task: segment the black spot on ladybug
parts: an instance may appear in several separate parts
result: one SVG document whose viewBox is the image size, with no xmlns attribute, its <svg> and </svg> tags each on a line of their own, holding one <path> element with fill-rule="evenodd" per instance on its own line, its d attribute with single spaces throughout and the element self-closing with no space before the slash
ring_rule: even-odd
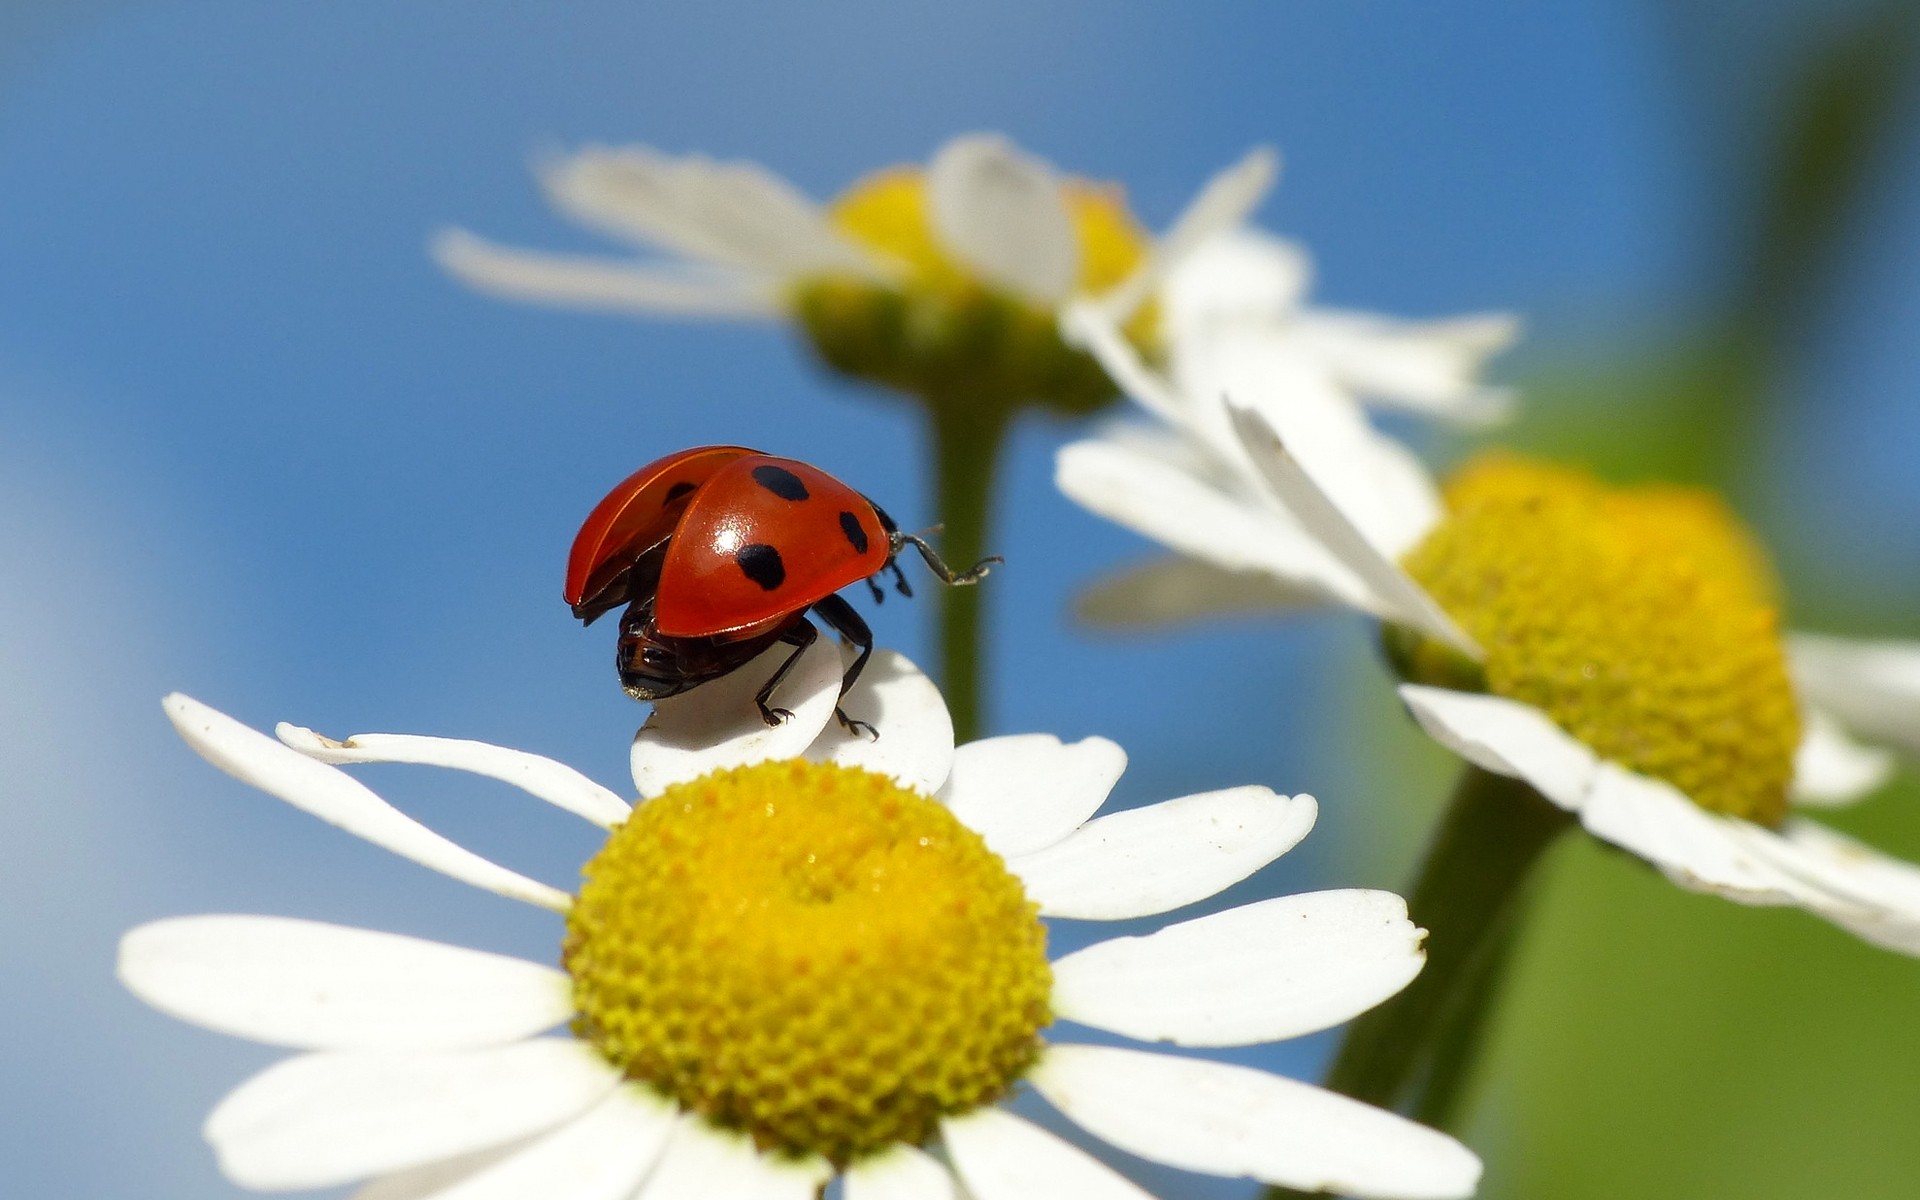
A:
<svg viewBox="0 0 1920 1200">
<path fill-rule="evenodd" d="M 782 499 L 793 501 L 802 501 L 809 498 L 809 493 L 803 481 L 789 470 L 773 465 L 762 465 L 752 469 L 751 474 L 756 482 Z"/>
<path fill-rule="evenodd" d="M 686 481 L 682 481 L 674 484 L 668 489 L 663 500 L 663 506 L 670 504 L 689 493 L 695 490 L 696 484 Z"/>
<path fill-rule="evenodd" d="M 863 555 L 867 552 L 869 541 L 867 533 L 861 525 L 856 515 L 852 512 L 842 511 L 839 515 L 839 522 L 844 535 L 857 554 Z"/>
<path fill-rule="evenodd" d="M 735 560 L 747 577 L 767 591 L 772 591 L 780 587 L 785 579 L 786 574 L 780 554 L 774 546 L 762 543 L 753 543 L 740 548 L 735 554 Z"/>
</svg>

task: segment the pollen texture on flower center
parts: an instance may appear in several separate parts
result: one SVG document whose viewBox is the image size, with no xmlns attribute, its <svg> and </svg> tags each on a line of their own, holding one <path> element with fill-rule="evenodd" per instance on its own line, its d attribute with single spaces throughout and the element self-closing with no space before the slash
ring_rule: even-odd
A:
<svg viewBox="0 0 1920 1200">
<path fill-rule="evenodd" d="M 1061 342 L 1051 306 L 1004 291 L 979 278 L 943 248 L 929 211 L 925 172 L 915 168 L 897 168 L 875 174 L 855 185 L 832 206 L 831 217 L 842 234 L 904 269 L 897 285 L 832 275 L 804 280 L 791 297 L 797 314 L 819 356 L 838 370 L 916 395 L 929 396 L 945 390 L 975 403 L 1036 403 L 1062 412 L 1087 413 L 1118 397 L 1116 388 L 1090 356 Z M 1074 290 L 1094 295 L 1122 282 L 1144 258 L 1151 244 L 1116 189 L 1073 180 L 1062 187 L 1076 237 L 1079 267 Z M 1135 314 L 1126 328 L 1137 344 L 1148 347 L 1159 318 L 1150 303 Z"/>
<path fill-rule="evenodd" d="M 783 760 L 719 772 L 674 787 L 640 805 L 585 868 L 585 882 L 569 916 L 563 961 L 574 982 L 577 1032 L 625 1072 L 721 1125 L 747 1131 L 763 1149 L 822 1155 L 839 1164 L 896 1143 L 918 1144 L 930 1138 L 940 1117 L 995 1101 L 1032 1064 L 1048 1014 L 1051 976 L 1036 907 L 1000 859 L 941 805 L 870 771 Z"/>
<path fill-rule="evenodd" d="M 1406 568 L 1484 648 L 1487 690 L 1537 706 L 1601 756 L 1673 784 L 1703 807 L 1772 826 L 1783 820 L 1800 722 L 1779 632 L 1771 574 L 1761 550 L 1727 508 L 1711 493 L 1674 487 L 1611 488 L 1578 471 L 1497 455 L 1471 462 L 1447 486 L 1448 517 L 1406 558 Z"/>
</svg>

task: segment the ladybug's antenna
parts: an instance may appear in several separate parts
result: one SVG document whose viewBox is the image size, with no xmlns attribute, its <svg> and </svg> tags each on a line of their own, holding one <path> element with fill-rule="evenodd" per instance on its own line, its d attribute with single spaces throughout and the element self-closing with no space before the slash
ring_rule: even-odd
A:
<svg viewBox="0 0 1920 1200">
<path fill-rule="evenodd" d="M 896 530 L 890 531 L 891 555 L 896 558 L 903 546 L 911 545 L 917 550 L 928 567 L 948 586 L 973 585 L 987 575 L 991 565 L 1005 562 L 1001 556 L 994 555 L 983 558 L 964 572 L 955 572 L 929 543 L 916 534 Z M 906 592 L 905 581 L 896 562 L 894 567 L 902 592 Z M 926 532 L 938 532 L 941 526 L 934 526 Z"/>
</svg>

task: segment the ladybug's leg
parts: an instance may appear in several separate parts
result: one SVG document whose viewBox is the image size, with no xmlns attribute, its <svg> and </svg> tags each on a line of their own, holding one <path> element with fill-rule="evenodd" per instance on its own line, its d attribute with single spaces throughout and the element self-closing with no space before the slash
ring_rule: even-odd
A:
<svg viewBox="0 0 1920 1200">
<path fill-rule="evenodd" d="M 843 699 L 859 677 L 872 653 L 873 639 L 870 628 L 854 608 L 843 598 L 834 593 L 815 603 L 813 609 L 834 631 L 858 649 L 858 656 L 843 676 L 839 695 Z M 835 717 L 849 733 L 864 733 L 878 740 L 877 730 L 869 723 L 852 719 L 836 704 Z"/>
<path fill-rule="evenodd" d="M 990 565 L 1005 562 L 999 555 L 989 556 L 980 560 L 964 572 L 955 572 L 926 541 L 917 535 L 896 531 L 891 533 L 892 551 L 895 556 L 907 545 L 912 545 L 918 552 L 928 567 L 948 586 L 972 585 L 988 574 Z"/>
<path fill-rule="evenodd" d="M 774 691 L 796 662 L 817 639 L 818 631 L 809 621 L 802 617 L 779 636 L 778 642 L 796 646 L 795 650 L 780 666 L 755 695 L 755 701 L 767 726 L 776 726 L 793 717 L 792 710 L 771 707 L 768 703 Z"/>
</svg>

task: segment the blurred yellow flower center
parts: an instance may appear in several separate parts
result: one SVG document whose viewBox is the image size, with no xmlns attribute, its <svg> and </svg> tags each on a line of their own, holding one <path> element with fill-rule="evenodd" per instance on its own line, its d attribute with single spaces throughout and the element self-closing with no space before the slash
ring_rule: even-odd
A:
<svg viewBox="0 0 1920 1200">
<path fill-rule="evenodd" d="M 998 857 L 942 805 L 870 771 L 794 760 L 724 770 L 678 786 L 640 805 L 585 868 L 585 882 L 569 915 L 563 960 L 574 981 L 575 1031 L 625 1072 L 722 1126 L 744 1130 L 766 1151 L 819 1154 L 839 1164 L 897 1143 L 920 1144 L 934 1133 L 938 1118 L 996 1101 L 1034 1060 L 1049 1013 L 1051 975 L 1036 907 Z"/>
<path fill-rule="evenodd" d="M 1469 463 L 1446 486 L 1447 518 L 1406 558 L 1406 568 L 1485 649 L 1484 682 L 1488 691 L 1537 706 L 1603 757 L 1671 783 L 1703 807 L 1773 826 L 1783 819 L 1799 729 L 1798 707 L 1786 667 L 1769 566 L 1759 546 L 1718 498 L 1704 491 L 1664 486 L 1613 488 L 1580 471 L 1491 454 Z"/>
<path fill-rule="evenodd" d="M 883 283 L 856 277 L 827 276 L 803 281 L 791 297 L 796 313 L 820 356 L 835 369 L 924 398 L 958 397 L 972 404 L 995 404 L 1007 408 L 1030 403 L 1069 413 L 1089 412 L 1117 397 L 1118 392 L 1090 356 L 1060 341 L 1054 308 L 984 281 L 946 250 L 930 215 L 925 172 L 914 166 L 884 170 L 858 183 L 831 206 L 831 219 L 845 236 L 905 270 L 897 282 Z M 1094 295 L 1118 285 L 1143 261 L 1152 242 L 1128 210 L 1118 188 L 1074 180 L 1061 186 L 1079 250 L 1075 291 Z M 1151 349 L 1158 312 L 1148 303 L 1131 318 L 1126 331 L 1141 347 Z"/>
</svg>

